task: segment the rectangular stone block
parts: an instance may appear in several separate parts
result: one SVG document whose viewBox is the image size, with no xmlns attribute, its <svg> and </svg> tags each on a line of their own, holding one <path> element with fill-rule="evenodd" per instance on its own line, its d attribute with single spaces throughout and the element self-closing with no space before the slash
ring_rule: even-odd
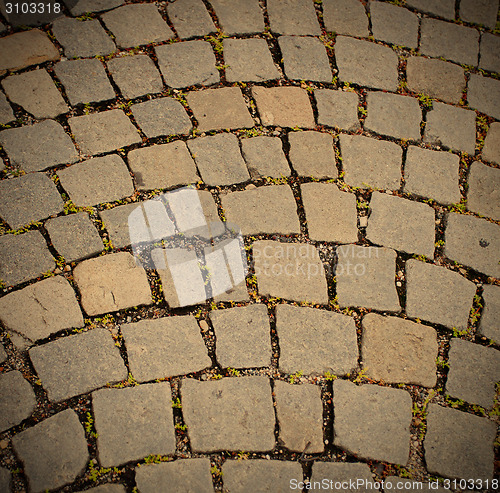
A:
<svg viewBox="0 0 500 493">
<path fill-rule="evenodd" d="M 271 31 L 284 35 L 303 35 L 320 36 L 321 30 L 313 4 L 307 0 L 268 0 L 267 9 L 270 23 Z"/>
<path fill-rule="evenodd" d="M 211 4 L 214 9 L 220 25 L 222 29 L 226 34 L 230 35 L 262 32 L 264 29 L 264 20 L 263 13 L 258 0 L 212 0 Z"/>
<path fill-rule="evenodd" d="M 358 0 L 323 0 L 323 12 L 325 28 L 329 32 L 334 32 L 338 34 L 342 34 L 359 37 L 368 37 L 369 33 L 368 28 L 368 17 L 364 5 Z"/>
<path fill-rule="evenodd" d="M 332 127 L 336 127 L 346 130 L 356 130 L 360 125 L 358 118 L 358 107 L 359 99 L 358 95 L 354 92 L 326 89 L 318 89 L 314 91 L 318 113 L 317 121 L 319 125 L 324 125 Z M 360 0 L 354 0 L 356 3 Z"/>
<path fill-rule="evenodd" d="M 241 139 L 240 142 L 243 158 L 245 159 L 251 178 L 258 178 L 266 176 L 277 178 L 290 176 L 291 172 L 289 165 L 284 153 L 281 139 L 277 137 L 258 136 L 249 138 Z"/>
</svg>

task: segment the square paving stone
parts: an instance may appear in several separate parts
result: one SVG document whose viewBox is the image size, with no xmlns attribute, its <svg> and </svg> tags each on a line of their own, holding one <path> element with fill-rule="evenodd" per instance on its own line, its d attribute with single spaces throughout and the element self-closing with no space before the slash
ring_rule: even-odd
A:
<svg viewBox="0 0 500 493">
<path fill-rule="evenodd" d="M 345 183 L 354 187 L 365 188 L 374 188 L 396 190 L 400 188 L 401 176 L 402 150 L 400 146 L 392 142 L 383 141 L 358 135 L 353 136 L 343 134 L 339 136 Z"/>
<path fill-rule="evenodd" d="M 427 18 L 423 18 L 421 25 L 420 48 L 422 54 L 438 58 L 441 57 L 460 63 L 477 66 L 478 62 L 479 44 L 479 32 L 475 29 L 435 19 Z"/>
<path fill-rule="evenodd" d="M 81 260 L 95 255 L 103 251 L 104 247 L 103 243 L 87 212 L 82 212 L 48 220 L 45 225 L 55 249 L 68 263 Z"/>
<path fill-rule="evenodd" d="M 307 375 L 323 375 L 327 372 L 337 375 L 346 375 L 357 367 L 358 353 L 356 330 L 353 318 L 344 315 L 329 311 L 306 307 L 297 307 L 284 304 L 279 304 L 276 309 L 276 329 L 279 337 L 280 351 L 279 366 L 282 372 L 293 373 L 302 371 Z M 304 358 L 305 353 L 308 357 Z"/>
<path fill-rule="evenodd" d="M 216 28 L 202 0 L 177 0 L 167 5 L 167 13 L 179 37 L 183 39 L 199 36 L 200 37 L 216 31 Z"/>
<path fill-rule="evenodd" d="M 43 69 L 38 69 L 28 72 L 9 76 L 2 80 L 2 85 L 8 97 L 12 102 L 22 106 L 24 110 L 31 114 L 37 119 L 54 118 L 62 113 L 66 113 L 69 109 L 52 79 L 47 71 Z"/>
<path fill-rule="evenodd" d="M 483 294 L 484 306 L 479 325 L 478 332 L 482 335 L 496 342 L 500 341 L 500 327 L 497 321 L 500 316 L 500 290 L 498 286 L 486 285 L 483 288 Z"/>
<path fill-rule="evenodd" d="M 364 5 L 358 0 L 323 0 L 323 14 L 326 31 L 360 37 L 368 37 L 369 33 L 368 28 L 368 17 Z"/>
<path fill-rule="evenodd" d="M 380 92 L 370 92 L 367 96 L 367 107 L 368 113 L 364 125 L 366 129 L 384 135 L 388 135 L 400 139 L 420 140 L 420 123 L 422 118 L 422 114 L 417 99 L 405 96 Z"/>
<path fill-rule="evenodd" d="M 166 41 L 174 37 L 174 34 L 168 25 L 162 17 L 155 4 L 137 4 L 133 5 L 126 5 L 101 15 L 101 18 L 104 22 L 106 26 L 115 36 L 117 45 L 123 48 L 131 48 L 141 45 L 159 42 Z"/>
<path fill-rule="evenodd" d="M 408 59 L 406 68 L 407 72 L 408 89 L 416 93 L 422 93 L 435 98 L 451 103 L 457 104 L 461 99 L 466 85 L 464 71 L 460 66 L 446 61 L 415 56 Z"/>
<path fill-rule="evenodd" d="M 215 331 L 216 341 L 216 353 L 219 364 L 224 368 L 266 367 L 270 366 L 272 356 L 269 319 L 266 305 L 255 304 L 244 307 L 237 307 L 224 310 L 211 311 L 209 315 Z"/>
<path fill-rule="evenodd" d="M 234 378 L 224 378 L 220 380 L 202 382 L 192 379 L 181 379 L 181 398 L 183 414 L 191 444 L 192 450 L 196 452 L 208 452 L 222 450 L 269 451 L 275 447 L 275 440 L 274 436 L 275 420 L 270 384 L 268 378 L 256 376 Z"/>
<path fill-rule="evenodd" d="M 269 88 L 254 86 L 252 89 L 252 95 L 256 102 L 258 111 L 263 125 L 268 126 L 297 127 L 313 128 L 315 125 L 314 117 L 310 101 L 307 93 L 304 89 L 297 87 L 275 87 Z"/>
<path fill-rule="evenodd" d="M 430 13 L 443 18 L 453 20 L 455 19 L 455 4 L 454 0 L 407 0 L 406 4 L 423 12 Z"/>
<path fill-rule="evenodd" d="M 73 289 L 67 280 L 61 276 L 54 276 L 28 286 L 23 289 L 8 294 L 0 299 L 0 319 L 5 327 L 21 334 L 32 341 L 43 339 L 64 329 L 84 327 L 83 317 Z"/>
<path fill-rule="evenodd" d="M 485 160 L 495 162 L 500 165 L 500 122 L 492 122 L 487 133 L 484 146 L 482 152 L 482 158 Z"/>
<path fill-rule="evenodd" d="M 231 134 L 224 133 L 216 135 L 197 138 L 192 140 L 188 140 L 187 145 L 195 161 L 202 178 L 205 183 L 210 186 L 223 185 L 227 185 L 244 182 L 250 179 L 246 165 L 241 154 L 237 137 Z"/>
<path fill-rule="evenodd" d="M 123 4 L 125 0 L 78 0 L 75 6 L 73 0 L 63 0 L 66 4 L 72 15 L 79 16 L 85 13 L 90 12 L 97 12 L 109 10 L 119 6 Z"/>
<path fill-rule="evenodd" d="M 36 405 L 36 396 L 29 382 L 25 379 L 20 371 L 15 370 L 6 372 L 0 374 L 0 431 L 4 431 L 20 423 L 31 415 L 35 409 Z"/>
<path fill-rule="evenodd" d="M 375 39 L 381 40 L 391 44 L 406 46 L 412 48 L 417 48 L 418 41 L 419 19 L 417 15 L 404 8 L 386 3 L 377 1 L 370 2 L 370 10 L 373 35 Z"/>
<path fill-rule="evenodd" d="M 460 4 L 459 15 L 462 20 L 472 23 L 481 24 L 491 29 L 495 28 L 497 22 L 498 4 L 496 0 L 461 0 Z"/>
<path fill-rule="evenodd" d="M 469 185 L 467 199 L 467 205 L 468 209 L 479 214 L 496 220 L 500 220 L 500 170 L 483 164 L 476 161 L 470 166 L 468 183 Z"/>
<path fill-rule="evenodd" d="M 301 185 L 302 200 L 304 205 L 309 236 L 312 241 L 327 241 L 341 243 L 357 243 L 358 235 L 357 222 L 356 199 L 355 195 L 340 191 L 336 185 L 332 183 L 309 183 Z"/>
<path fill-rule="evenodd" d="M 58 172 L 61 184 L 69 195 L 71 200 L 78 206 L 89 206 L 100 203 L 107 202 L 112 202 L 134 194 L 134 189 L 131 176 L 122 158 L 117 155 L 107 155 L 109 156 L 97 157 L 77 164 L 64 169 Z"/>
<path fill-rule="evenodd" d="M 199 371 L 211 366 L 211 361 L 208 356 L 206 347 L 200 334 L 200 329 L 193 316 L 176 316 L 150 320 L 142 320 L 136 323 L 124 324 L 121 328 L 127 350 L 129 364 L 131 373 L 137 381 L 144 382 Z"/>
<path fill-rule="evenodd" d="M 429 404 L 429 411 L 427 419 L 427 430 L 424 442 L 425 458 L 428 470 L 432 474 L 436 474 L 453 478 L 493 479 L 494 457 L 493 445 L 496 434 L 496 424 L 490 420 L 449 408 L 444 408 L 436 404 Z"/>
<path fill-rule="evenodd" d="M 281 36 L 278 40 L 279 46 L 282 54 L 285 73 L 288 79 L 309 80 L 332 83 L 332 73 L 328 57 L 325 46 L 319 39 L 310 37 L 286 36 Z"/>
<path fill-rule="evenodd" d="M 359 128 L 360 124 L 358 118 L 358 105 L 359 99 L 357 94 L 353 92 L 325 89 L 314 90 L 318 113 L 317 121 L 319 125 L 324 125 L 332 127 L 336 127 L 346 130 L 355 130 Z"/>
<path fill-rule="evenodd" d="M 275 381 L 274 389 L 279 427 L 279 442 L 288 449 L 294 451 L 303 451 L 307 447 L 308 453 L 320 453 L 324 451 L 323 434 L 323 407 L 321 399 L 321 390 L 319 386 L 310 384 L 294 385 L 281 381 Z"/>
<path fill-rule="evenodd" d="M 338 246 L 337 253 L 338 259 L 335 272 L 336 278 L 336 289 L 338 302 L 341 307 L 353 306 L 358 307 L 364 307 L 378 310 L 399 312 L 401 310 L 395 284 L 396 262 L 396 252 L 384 248 L 364 247 L 352 245 Z"/>
<path fill-rule="evenodd" d="M 432 110 L 427 113 L 424 137 L 424 142 L 445 146 L 449 148 L 464 151 L 472 155 L 475 153 L 476 129 L 476 115 L 473 111 L 449 105 L 442 103 L 434 102 Z"/>
<path fill-rule="evenodd" d="M 434 209 L 429 205 L 374 191 L 370 203 L 371 213 L 369 217 L 366 233 L 368 239 L 375 244 L 379 244 L 396 250 L 423 255 L 432 258 L 434 254 L 435 228 L 435 216 Z"/>
<path fill-rule="evenodd" d="M 109 60 L 107 64 L 111 76 L 123 95 L 127 99 L 132 99 L 146 94 L 157 93 L 163 91 L 164 87 L 160 74 L 153 62 L 147 55 L 138 54 L 138 55 L 120 57 Z"/>
<path fill-rule="evenodd" d="M 433 328 L 396 317 L 386 317 L 373 313 L 369 313 L 363 318 L 362 353 L 363 366 L 368 377 L 388 383 L 404 383 L 433 388 L 436 384 L 436 360 L 438 353 L 437 333 Z"/>
<path fill-rule="evenodd" d="M 56 75 L 63 85 L 69 100 L 72 105 L 77 105 L 82 103 L 97 102 L 116 98 L 116 95 L 107 75 L 103 65 L 99 59 L 79 59 L 59 62 L 54 68 Z"/>
<path fill-rule="evenodd" d="M 60 124 L 52 120 L 46 120 L 32 125 L 9 129 L 0 132 L 0 142 L 3 146 L 9 158 L 12 165 L 19 165 L 25 172 L 40 171 L 59 164 L 68 163 L 72 163 L 78 160 L 78 155 L 73 143 Z"/>
<path fill-rule="evenodd" d="M 500 278 L 500 226 L 479 218 L 468 215 L 453 213 L 449 213 L 447 221 L 447 226 L 445 232 L 445 247 L 444 254 L 452 260 L 459 262 L 487 275 Z"/>
<path fill-rule="evenodd" d="M 220 77 L 219 72 L 216 67 L 216 60 L 210 43 L 200 40 L 199 40 L 160 46 L 155 48 L 159 66 L 164 78 L 166 84 L 171 87 L 178 88 L 182 88 L 201 84 L 206 86 L 219 83 Z"/>
<path fill-rule="evenodd" d="M 258 0 L 212 0 L 211 4 L 214 9 L 220 25 L 223 32 L 229 35 L 240 34 L 263 32 L 264 28 L 264 17 Z"/>
<path fill-rule="evenodd" d="M 111 467 L 134 460 L 138 460 L 151 455 L 162 455 L 173 454 L 176 448 L 174 430 L 173 415 L 171 403 L 171 391 L 169 382 L 162 382 L 119 389 L 102 389 L 92 394 L 92 402 L 95 419 L 95 427 L 98 434 L 97 446 L 100 462 L 103 467 Z"/>
<path fill-rule="evenodd" d="M 240 140 L 242 155 L 245 160 L 251 177 L 256 178 L 267 176 L 275 178 L 286 177 L 291 175 L 291 171 L 283 150 L 281 139 L 277 137 L 257 136 L 258 137 L 247 138 Z"/>
<path fill-rule="evenodd" d="M 253 248 L 253 255 L 255 263 L 255 273 L 257 277 L 259 294 L 263 296 L 284 298 L 290 300 L 324 304 L 328 303 L 327 285 L 324 268 L 316 248 L 312 245 L 304 243 L 281 243 L 276 241 L 264 240 L 255 242 Z"/>
<path fill-rule="evenodd" d="M 459 203 L 461 199 L 459 184 L 459 156 L 451 153 L 423 149 L 415 146 L 409 146 L 407 152 L 404 172 L 405 178 L 405 183 L 404 188 L 406 192 L 413 193 L 420 196 L 431 198 L 440 203 L 447 204 Z"/>
<path fill-rule="evenodd" d="M 340 463 L 315 461 L 313 464 L 311 479 L 311 484 L 327 479 L 330 486 L 332 483 L 347 481 L 348 483 L 354 479 L 352 478 L 363 480 L 366 487 L 365 491 L 376 490 L 374 478 L 368 465 L 363 463 Z M 351 489 L 346 491 L 352 492 L 356 490 Z"/>
<path fill-rule="evenodd" d="M 251 235 L 265 233 L 270 234 L 277 233 L 285 235 L 290 234 L 300 234 L 300 226 L 296 203 L 291 188 L 287 185 L 279 185 L 277 186 L 266 186 L 253 189 L 233 192 L 221 197 L 222 206 L 225 211 L 227 220 L 239 226 L 243 235 Z"/>
<path fill-rule="evenodd" d="M 484 77 L 475 74 L 471 74 L 468 86 L 468 102 L 471 107 L 496 119 L 500 119 L 500 81 L 492 78 Z"/>
<path fill-rule="evenodd" d="M 145 270 L 138 266 L 133 256 L 127 252 L 121 252 L 83 261 L 74 270 L 74 277 L 80 291 L 82 305 L 87 314 L 91 316 L 132 307 L 137 305 L 152 304 L 151 293 Z"/>
<path fill-rule="evenodd" d="M 55 415 L 16 435 L 12 440 L 14 448 L 24 465 L 24 472 L 28 479 L 31 491 L 44 491 L 59 488 L 74 481 L 84 470 L 88 462 L 89 456 L 84 430 L 76 413 L 70 408 Z"/>
<path fill-rule="evenodd" d="M 55 268 L 55 262 L 47 247 L 45 240 L 39 231 L 29 231 L 19 235 L 6 235 L 0 236 L 0 258 L 9 259 L 8 263 L 2 262 L 0 265 L 0 278 L 7 286 L 11 286 L 25 282 L 35 278 Z"/>
<path fill-rule="evenodd" d="M 15 116 L 11 107 L 5 96 L 1 91 L 0 93 L 0 124 L 4 125 L 15 119 Z"/>
<path fill-rule="evenodd" d="M 13 229 L 17 229 L 31 222 L 38 221 L 47 217 L 57 214 L 63 210 L 63 201 L 53 181 L 41 173 L 33 173 L 15 178 L 0 181 L 0 215 Z"/>
<path fill-rule="evenodd" d="M 442 267 L 411 259 L 406 262 L 407 294 L 407 313 L 409 317 L 417 318 L 462 330 L 467 327 L 469 315 L 476 289 L 476 285 L 459 274 Z"/>
<path fill-rule="evenodd" d="M 411 396 L 406 391 L 397 389 L 380 387 L 376 385 L 362 385 L 358 386 L 349 381 L 337 379 L 333 384 L 333 400 L 335 417 L 334 428 L 334 444 L 343 449 L 364 458 L 405 465 L 408 461 L 410 440 L 410 426 L 412 418 L 412 403 Z"/>
<path fill-rule="evenodd" d="M 373 43 L 368 41 L 342 36 L 338 36 L 335 45 L 335 58 L 339 71 L 338 76 L 340 80 L 360 85 L 392 91 L 396 91 L 398 84 L 398 58 L 395 52 L 391 48 Z"/>
<path fill-rule="evenodd" d="M 132 113 L 138 125 L 147 137 L 149 138 L 167 135 L 188 134 L 193 126 L 191 121 L 184 108 L 180 102 L 173 98 L 159 98 L 130 106 Z"/>
<path fill-rule="evenodd" d="M 120 381 L 127 379 L 127 371 L 118 347 L 116 347 L 110 332 L 106 329 L 96 329 L 86 332 L 61 338 L 55 341 L 30 349 L 29 356 L 39 377 L 51 401 L 61 401 L 90 391 L 103 386 L 107 383 Z"/>
<path fill-rule="evenodd" d="M 288 137 L 290 147 L 289 154 L 289 158 L 293 167 L 299 176 L 309 176 L 320 179 L 325 178 L 336 178 L 338 174 L 333 146 L 333 138 L 332 134 L 313 131 L 302 131 L 300 132 L 289 132 Z"/>
<path fill-rule="evenodd" d="M 159 491 L 178 491 L 209 492 L 213 490 L 210 459 L 206 458 L 193 458 L 185 460 L 181 459 L 173 462 L 142 465 L 136 469 L 135 476 L 136 484 L 142 493 L 155 493 Z"/>
<path fill-rule="evenodd" d="M 500 73 L 500 37 L 484 31 L 481 36 L 480 49 L 480 57 L 479 68 L 489 71 Z"/>
<path fill-rule="evenodd" d="M 195 183 L 200 179 L 197 172 L 195 163 L 188 150 L 184 141 L 176 141 L 170 143 L 141 148 L 131 151 L 128 155 L 128 159 L 129 165 L 134 175 L 134 179 L 137 190 L 152 190 L 160 188 L 167 188 L 183 184 Z"/>
<path fill-rule="evenodd" d="M 276 33 L 284 35 L 307 35 L 318 36 L 321 34 L 321 30 L 313 3 L 307 0 L 269 0 L 267 7 L 271 30 Z"/>
<path fill-rule="evenodd" d="M 97 19 L 83 21 L 66 17 L 55 19 L 52 26 L 52 30 L 58 42 L 62 45 L 66 57 L 70 58 L 83 57 L 91 57 L 107 55 L 116 51 L 116 47 L 113 41 L 108 35 Z"/>
<path fill-rule="evenodd" d="M 500 379 L 500 353 L 496 348 L 485 347 L 475 343 L 455 338 L 450 340 L 449 365 L 449 370 L 446 385 L 446 390 L 451 396 L 473 404 L 478 404 L 487 409 L 492 409 L 495 399 L 495 385 Z"/>
<path fill-rule="evenodd" d="M 139 133 L 125 114 L 120 110 L 116 109 L 99 113 L 85 115 L 69 118 L 69 124 L 81 151 L 85 154 L 96 154 L 108 152 L 136 143 L 140 143 L 141 139 Z"/>
<path fill-rule="evenodd" d="M 226 66 L 225 73 L 227 82 L 246 81 L 258 82 L 280 78 L 281 74 L 275 65 L 267 43 L 264 39 L 253 38 L 251 39 L 224 39 L 223 44 L 224 62 Z"/>
<path fill-rule="evenodd" d="M 202 132 L 210 130 L 215 130 L 245 128 L 249 128 L 254 126 L 254 122 L 246 105 L 241 90 L 237 87 L 226 87 L 224 88 L 203 90 L 205 91 L 190 92 L 187 96 L 187 100 L 198 122 L 198 130 Z"/>
</svg>

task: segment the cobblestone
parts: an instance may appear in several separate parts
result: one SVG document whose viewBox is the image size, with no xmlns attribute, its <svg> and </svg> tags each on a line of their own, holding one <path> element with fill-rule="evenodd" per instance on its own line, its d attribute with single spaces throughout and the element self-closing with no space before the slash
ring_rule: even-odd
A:
<svg viewBox="0 0 500 493">
<path fill-rule="evenodd" d="M 36 405 L 36 399 L 35 394 L 29 382 L 25 380 L 21 372 L 15 370 L 0 374 L 0 394 L 1 398 L 0 405 L 0 432 L 6 430 L 20 423 L 32 414 Z"/>
<path fill-rule="evenodd" d="M 283 151 L 281 139 L 276 137 L 260 136 L 242 139 L 240 143 L 243 157 L 246 162 L 251 178 L 258 178 L 262 176 L 267 176 L 275 178 L 290 176 L 291 172 L 288 162 Z"/>
<path fill-rule="evenodd" d="M 11 107 L 5 96 L 1 91 L 0 93 L 0 124 L 4 125 L 15 119 L 15 117 Z"/>
<path fill-rule="evenodd" d="M 289 132 L 288 139 L 290 144 L 289 157 L 291 164 L 299 176 L 311 176 L 315 178 L 333 178 L 337 177 L 338 173 L 336 166 L 335 157 L 333 146 L 333 137 L 329 133 L 325 133 L 313 131 L 304 131 L 302 132 Z"/>
<path fill-rule="evenodd" d="M 123 4 L 125 0 L 79 0 L 75 5 L 69 8 L 71 14 L 75 16 L 79 16 L 88 12 L 99 12 L 108 10 L 113 9 Z"/>
<path fill-rule="evenodd" d="M 90 493 L 125 493 L 125 488 L 122 484 L 114 483 L 105 483 L 101 485 L 93 488 L 88 489 L 90 490 L 84 490 Z"/>
<path fill-rule="evenodd" d="M 482 335 L 496 342 L 500 341 L 500 328 L 497 323 L 500 313 L 500 292 L 497 286 L 485 285 L 483 288 L 483 292 L 484 306 L 479 325 L 478 332 Z"/>
<path fill-rule="evenodd" d="M 327 31 L 339 34 L 343 34 L 360 37 L 368 37 L 369 33 L 368 28 L 368 18 L 363 4 L 358 0 L 323 0 L 323 11 L 325 27 Z"/>
<path fill-rule="evenodd" d="M 490 33 L 483 32 L 481 36 L 480 49 L 480 57 L 479 68 L 494 72 L 500 72 L 500 38 Z"/>
<path fill-rule="evenodd" d="M 179 37 L 183 39 L 190 38 L 196 36 L 204 36 L 216 31 L 216 29 L 206 9 L 202 0 L 178 0 L 174 2 L 167 5 L 167 13 Z"/>
<path fill-rule="evenodd" d="M 305 35 L 320 36 L 321 30 L 313 4 L 305 0 L 269 0 L 267 6 L 271 30 L 276 33 L 283 35 Z"/>
<path fill-rule="evenodd" d="M 221 27 L 224 32 L 229 35 L 239 34 L 256 33 L 264 31 L 264 20 L 258 0 L 212 0 L 211 4 L 214 9 Z"/>
<path fill-rule="evenodd" d="M 488 132 L 486 136 L 485 143 L 482 152 L 482 156 L 484 160 L 495 162 L 500 165 L 500 123 L 496 122 L 492 122 L 490 126 Z"/>
<path fill-rule="evenodd" d="M 366 485 L 367 484 L 371 483 L 373 486 L 366 486 L 367 490 L 375 489 L 373 485 L 374 481 L 373 476 L 367 464 L 359 463 L 335 463 L 316 461 L 314 461 L 312 470 L 311 483 L 315 481 L 321 481 L 325 479 L 332 480 L 335 482 L 340 481 L 340 482 L 353 480 L 353 478 L 364 480 Z"/>
<path fill-rule="evenodd" d="M 471 74 L 468 86 L 468 102 L 471 107 L 496 119 L 500 119 L 500 81 L 492 78 L 484 77 L 475 74 Z"/>
<path fill-rule="evenodd" d="M 355 130 L 359 128 L 360 124 L 358 118 L 358 105 L 359 99 L 356 93 L 352 92 L 345 92 L 338 90 L 320 89 L 314 91 L 318 112 L 317 120 L 319 125 L 326 125 L 332 127 L 337 127 L 346 130 Z"/>
<path fill-rule="evenodd" d="M 467 22 L 479 24 L 482 24 L 488 28 L 493 29 L 495 28 L 497 21 L 498 6 L 494 1 L 484 0 L 477 1 L 469 0 L 461 0 L 460 5 L 459 14 L 460 18 Z"/>
<path fill-rule="evenodd" d="M 495 220 L 500 220 L 500 170 L 483 164 L 476 161 L 470 167 L 469 174 L 467 203 L 468 209 L 481 215 L 489 217 Z"/>
<path fill-rule="evenodd" d="M 455 4 L 454 0 L 408 0 L 407 3 L 408 5 L 413 7 L 424 12 L 434 14 L 440 17 L 451 20 L 455 20 Z"/>
<path fill-rule="evenodd" d="M 419 23 L 417 15 L 404 8 L 378 1 L 372 1 L 370 5 L 372 28 L 374 38 L 392 44 L 406 46 L 412 48 L 417 48 Z"/>
</svg>

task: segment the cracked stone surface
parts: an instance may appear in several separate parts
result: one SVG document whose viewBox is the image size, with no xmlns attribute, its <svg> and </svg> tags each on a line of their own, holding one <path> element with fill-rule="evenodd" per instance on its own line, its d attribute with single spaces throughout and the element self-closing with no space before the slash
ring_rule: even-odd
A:
<svg viewBox="0 0 500 493">
<path fill-rule="evenodd" d="M 252 178 L 264 176 L 268 176 L 274 178 L 279 178 L 285 176 L 290 176 L 291 172 L 289 165 L 283 150 L 281 139 L 276 137 L 260 136 L 248 138 L 240 140 L 242 154 Z"/>
<path fill-rule="evenodd" d="M 2 432 L 21 422 L 32 414 L 35 409 L 36 403 L 36 399 L 35 394 L 30 384 L 19 371 L 15 370 L 0 374 L 0 395 L 2 398 L 0 402 L 0 429 Z"/>
</svg>

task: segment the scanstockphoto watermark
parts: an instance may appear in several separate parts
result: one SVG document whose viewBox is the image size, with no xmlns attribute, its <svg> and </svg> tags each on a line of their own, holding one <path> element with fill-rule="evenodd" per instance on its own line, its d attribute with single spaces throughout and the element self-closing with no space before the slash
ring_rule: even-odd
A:
<svg viewBox="0 0 500 493">
<path fill-rule="evenodd" d="M 350 492 L 358 490 L 362 492 L 371 491 L 378 492 L 382 487 L 386 493 L 392 491 L 396 492 L 411 491 L 437 491 L 441 486 L 438 481 L 424 482 L 419 481 L 394 479 L 382 481 L 375 481 L 363 478 L 357 478 L 346 480 L 334 480 L 325 478 L 318 481 L 300 481 L 296 479 L 291 479 L 289 483 L 291 491 L 301 491 L 304 489 L 307 491 L 325 491 Z"/>
</svg>

